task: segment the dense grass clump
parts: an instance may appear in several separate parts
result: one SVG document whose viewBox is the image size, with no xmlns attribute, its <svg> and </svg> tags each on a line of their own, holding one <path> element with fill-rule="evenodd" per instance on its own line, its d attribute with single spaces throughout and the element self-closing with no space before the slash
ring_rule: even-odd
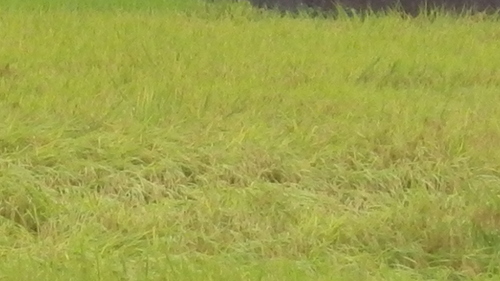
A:
<svg viewBox="0 0 500 281">
<path fill-rule="evenodd" d="M 439 16 L 404 19 L 397 16 L 327 19 L 303 17 L 283 17 L 252 11 L 245 5 L 211 7 L 191 2 L 193 9 L 160 7 L 137 10 L 126 5 L 109 8 L 31 5 L 18 6 L 5 2 L 0 10 L 0 232 L 0 280 L 434 280 L 498 280 L 500 267 L 499 126 L 500 51 L 499 23 L 492 18 Z"/>
<path fill-rule="evenodd" d="M 249 2 L 254 6 L 260 8 L 274 9 L 284 12 L 290 12 L 294 13 L 304 9 L 311 9 L 317 11 L 321 11 L 330 14 L 336 13 L 339 8 L 359 14 L 363 14 L 375 12 L 378 13 L 392 11 L 396 11 L 402 14 L 415 16 L 438 10 L 442 12 L 451 12 L 456 15 L 462 13 L 483 13 L 494 14 L 500 10 L 500 2 L 492 0 L 244 0 Z"/>
</svg>

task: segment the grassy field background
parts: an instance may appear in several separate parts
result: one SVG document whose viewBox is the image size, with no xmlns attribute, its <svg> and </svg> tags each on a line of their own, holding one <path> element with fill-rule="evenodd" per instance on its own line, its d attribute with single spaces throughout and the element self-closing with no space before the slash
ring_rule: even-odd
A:
<svg viewBox="0 0 500 281">
<path fill-rule="evenodd" d="M 403 19 L 394 15 L 384 17 L 325 19 L 279 17 L 252 11 L 246 5 L 208 7 L 196 1 L 160 1 L 139 5 L 139 1 L 3 1 L 0 5 L 0 267 L 0 280 L 441 280 L 498 280 L 500 276 L 500 125 L 500 23 L 492 18 L 439 16 L 435 18 Z"/>
</svg>

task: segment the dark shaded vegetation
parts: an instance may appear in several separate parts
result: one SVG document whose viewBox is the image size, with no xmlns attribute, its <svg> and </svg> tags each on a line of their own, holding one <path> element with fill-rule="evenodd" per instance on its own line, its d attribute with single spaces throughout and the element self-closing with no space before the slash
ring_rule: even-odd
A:
<svg viewBox="0 0 500 281">
<path fill-rule="evenodd" d="M 270 9 L 276 9 L 283 12 L 296 12 L 306 9 L 328 13 L 336 11 L 340 9 L 347 11 L 354 11 L 358 13 L 373 12 L 385 12 L 389 10 L 397 10 L 409 15 L 415 16 L 423 12 L 427 13 L 432 10 L 442 10 L 455 13 L 472 12 L 477 12 L 494 13 L 500 11 L 500 1 L 496 0 L 403 0 L 249 0 L 254 7 Z"/>
</svg>

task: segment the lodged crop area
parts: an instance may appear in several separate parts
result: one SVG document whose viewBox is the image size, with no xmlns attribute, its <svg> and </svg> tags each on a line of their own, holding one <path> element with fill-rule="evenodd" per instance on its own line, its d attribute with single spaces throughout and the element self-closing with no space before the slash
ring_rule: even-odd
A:
<svg viewBox="0 0 500 281">
<path fill-rule="evenodd" d="M 411 19 L 393 15 L 333 19 L 285 16 L 252 10 L 248 4 L 213 4 L 175 0 L 145 4 L 128 1 L 29 1 L 3 1 L 0 5 L 0 280 L 355 280 L 498 280 L 500 273 L 500 26 L 498 18 L 478 15 L 461 17 L 442 14 Z"/>
</svg>

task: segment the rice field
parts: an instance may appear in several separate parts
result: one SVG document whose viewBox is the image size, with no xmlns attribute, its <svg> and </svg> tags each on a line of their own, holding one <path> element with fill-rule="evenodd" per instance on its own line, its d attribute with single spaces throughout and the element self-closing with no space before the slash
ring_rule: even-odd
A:
<svg viewBox="0 0 500 281">
<path fill-rule="evenodd" d="M 500 22 L 494 17 L 437 15 L 410 19 L 391 14 L 385 16 L 325 18 L 279 16 L 270 12 L 261 13 L 244 4 L 207 5 L 196 1 L 169 0 L 144 3 L 129 0 L 91 1 L 5 0 L 0 5 L 0 261 L 0 280 L 321 280 L 330 281 L 496 280 L 500 279 L 500 30 Z"/>
</svg>

